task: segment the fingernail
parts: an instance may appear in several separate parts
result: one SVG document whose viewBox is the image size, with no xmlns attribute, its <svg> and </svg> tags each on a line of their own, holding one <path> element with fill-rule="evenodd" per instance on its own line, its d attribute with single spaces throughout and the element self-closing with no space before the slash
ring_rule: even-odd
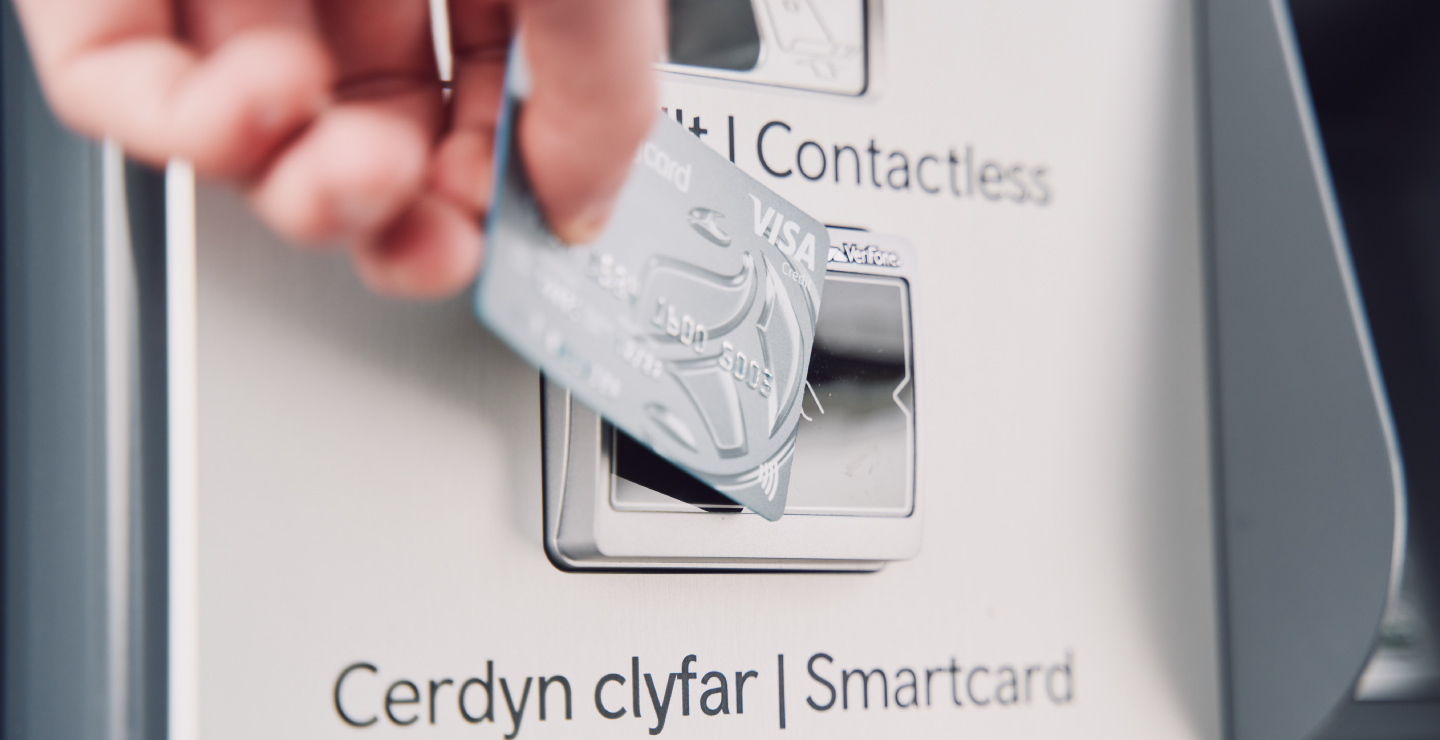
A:
<svg viewBox="0 0 1440 740">
<path fill-rule="evenodd" d="M 556 234 L 566 244 L 578 246 L 591 243 L 602 235 L 614 206 L 614 198 L 591 203 L 567 223 L 557 225 Z"/>
</svg>

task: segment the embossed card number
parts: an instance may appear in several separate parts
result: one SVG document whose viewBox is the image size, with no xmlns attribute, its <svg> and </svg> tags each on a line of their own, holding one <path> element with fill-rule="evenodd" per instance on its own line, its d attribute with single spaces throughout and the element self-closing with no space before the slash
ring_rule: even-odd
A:
<svg viewBox="0 0 1440 740">
<path fill-rule="evenodd" d="M 745 507 L 773 521 L 782 514 L 826 265 L 816 261 L 816 246 L 830 243 L 825 227 L 754 180 L 661 113 L 641 149 L 605 233 L 592 245 L 567 248 L 550 235 L 515 156 L 508 123 L 520 101 L 509 99 L 499 145 L 501 178 L 487 224 L 489 252 L 476 294 L 478 315 L 501 339 L 617 427 Z"/>
</svg>

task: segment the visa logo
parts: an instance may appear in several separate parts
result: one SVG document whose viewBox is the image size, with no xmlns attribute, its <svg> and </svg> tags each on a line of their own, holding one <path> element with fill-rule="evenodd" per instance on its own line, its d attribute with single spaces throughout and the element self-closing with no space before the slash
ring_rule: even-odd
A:
<svg viewBox="0 0 1440 740">
<path fill-rule="evenodd" d="M 758 236 L 764 236 L 768 233 L 767 242 L 776 246 L 785 254 L 806 265 L 811 272 L 815 272 L 815 236 L 807 231 L 797 243 L 801 225 L 795 221 L 788 221 L 772 207 L 767 207 L 755 195 L 749 194 L 754 204 L 754 233 Z"/>
</svg>

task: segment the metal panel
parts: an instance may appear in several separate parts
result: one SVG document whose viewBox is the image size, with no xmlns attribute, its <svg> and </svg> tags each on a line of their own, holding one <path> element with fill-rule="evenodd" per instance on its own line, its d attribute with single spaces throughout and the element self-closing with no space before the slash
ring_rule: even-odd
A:
<svg viewBox="0 0 1440 740">
<path fill-rule="evenodd" d="M 119 150 L 86 141 L 66 132 L 49 113 L 37 85 L 12 7 L 3 7 L 3 91 L 4 237 L 3 254 L 4 446 L 3 737 L 8 738 L 159 738 L 165 736 L 166 574 L 163 182 L 156 173 L 126 164 Z"/>
<path fill-rule="evenodd" d="M 1232 738 L 1278 740 L 1313 736 L 1344 701 L 1372 649 L 1396 563 L 1403 506 L 1399 464 L 1377 370 L 1292 41 L 1288 11 L 1280 1 L 1210 0 L 1204 8 L 1211 189 L 1212 297 L 1223 636 L 1227 666 L 1227 721 Z"/>
</svg>

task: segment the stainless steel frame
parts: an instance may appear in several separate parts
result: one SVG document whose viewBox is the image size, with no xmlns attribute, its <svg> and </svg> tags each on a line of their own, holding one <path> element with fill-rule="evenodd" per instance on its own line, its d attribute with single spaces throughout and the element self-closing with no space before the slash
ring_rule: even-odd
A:
<svg viewBox="0 0 1440 740">
<path fill-rule="evenodd" d="M 614 436 L 597 414 L 571 399 L 567 390 L 542 379 L 543 445 L 545 472 L 545 548 L 553 564 L 565 570 L 877 570 L 887 562 L 911 558 L 919 551 L 923 503 L 916 480 L 920 417 L 911 401 L 906 506 L 892 510 L 830 510 L 827 516 L 814 509 L 788 508 L 785 518 L 769 523 L 750 513 L 732 511 L 706 512 L 681 502 L 641 510 L 616 501 L 617 476 L 612 452 Z M 885 245 L 901 254 L 900 266 L 844 264 L 831 257 L 829 274 L 836 278 L 895 280 L 904 286 L 909 375 L 895 392 L 905 389 L 919 398 L 913 373 L 921 335 L 914 327 L 915 258 L 907 244 L 886 241 Z M 832 238 L 865 239 L 864 232 L 832 228 Z"/>
</svg>

